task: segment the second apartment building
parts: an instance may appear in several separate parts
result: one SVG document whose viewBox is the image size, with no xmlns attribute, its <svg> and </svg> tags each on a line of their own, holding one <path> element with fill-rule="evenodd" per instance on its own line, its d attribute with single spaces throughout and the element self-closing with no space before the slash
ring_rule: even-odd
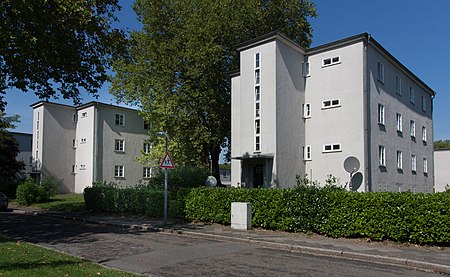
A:
<svg viewBox="0 0 450 277">
<path fill-rule="evenodd" d="M 82 193 L 85 187 L 91 186 L 94 181 L 100 181 L 113 182 L 121 186 L 131 186 L 151 177 L 151 168 L 143 165 L 135 159 L 150 150 L 150 144 L 146 141 L 149 125 L 144 123 L 143 119 L 136 110 L 97 102 L 91 102 L 77 107 L 41 101 L 32 105 L 33 111 L 33 172 L 40 177 L 53 176 L 63 180 L 64 188 L 60 188 L 61 192 L 71 192 Z"/>
</svg>

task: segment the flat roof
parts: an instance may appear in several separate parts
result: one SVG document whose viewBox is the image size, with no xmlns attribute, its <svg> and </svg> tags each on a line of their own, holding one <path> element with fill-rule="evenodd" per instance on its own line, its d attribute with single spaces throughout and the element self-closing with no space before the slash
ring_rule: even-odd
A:
<svg viewBox="0 0 450 277">
<path fill-rule="evenodd" d="M 74 106 L 63 104 L 53 102 L 45 101 L 40 101 L 30 105 L 30 107 L 35 108 L 39 107 L 45 104 L 49 104 L 51 105 L 58 106 L 75 109 L 78 110 L 86 108 L 92 106 L 101 106 L 113 108 L 117 109 L 121 109 L 133 111 L 138 112 L 138 110 L 136 109 L 109 104 L 104 103 L 96 101 L 86 102 L 88 103 L 77 105 L 79 106 Z"/>
</svg>

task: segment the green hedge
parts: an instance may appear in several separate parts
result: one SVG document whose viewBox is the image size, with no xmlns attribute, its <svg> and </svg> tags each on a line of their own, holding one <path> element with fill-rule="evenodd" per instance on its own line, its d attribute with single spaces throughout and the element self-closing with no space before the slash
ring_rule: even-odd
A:
<svg viewBox="0 0 450 277">
<path fill-rule="evenodd" d="M 230 224 L 231 214 L 231 202 L 251 202 L 253 207 L 252 226 L 295 232 L 313 232 L 334 237 L 367 237 L 377 240 L 389 239 L 395 241 L 425 244 L 450 245 L 450 193 L 423 194 L 379 192 L 373 193 L 364 193 L 350 192 L 335 188 L 320 188 L 308 186 L 291 189 L 256 189 L 196 188 L 184 193 L 185 197 L 183 201 L 185 214 L 188 219 L 226 224 Z"/>
<path fill-rule="evenodd" d="M 127 213 L 142 214 L 153 217 L 163 217 L 164 207 L 164 192 L 161 190 L 140 186 L 132 188 L 119 188 L 111 186 L 95 186 L 91 187 L 85 188 L 84 195 L 86 209 L 101 212 L 107 212 L 119 214 Z M 170 193 L 168 197 L 170 200 Z"/>
</svg>

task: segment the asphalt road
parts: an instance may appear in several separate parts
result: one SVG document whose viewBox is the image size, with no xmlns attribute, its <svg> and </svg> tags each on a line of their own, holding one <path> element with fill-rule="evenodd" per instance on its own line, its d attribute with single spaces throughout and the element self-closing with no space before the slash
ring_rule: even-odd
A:
<svg viewBox="0 0 450 277">
<path fill-rule="evenodd" d="M 164 233 L 144 232 L 91 224 L 84 224 L 71 220 L 7 213 L 0 213 L 0 233 L 16 239 L 41 245 L 88 259 L 104 265 L 138 273 L 154 276 L 359 276 L 370 277 L 387 276 L 443 276 L 443 275 L 406 268 L 335 258 L 315 256 L 270 249 L 239 243 L 218 241 L 174 235 Z"/>
</svg>

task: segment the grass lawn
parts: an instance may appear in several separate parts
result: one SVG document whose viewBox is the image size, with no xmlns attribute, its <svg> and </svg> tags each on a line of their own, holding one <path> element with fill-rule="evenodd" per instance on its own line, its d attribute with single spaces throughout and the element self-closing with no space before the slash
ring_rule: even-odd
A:
<svg viewBox="0 0 450 277">
<path fill-rule="evenodd" d="M 47 249 L 23 242 L 11 240 L 4 237 L 0 236 L 0 276 L 63 276 L 138 276 L 134 274 L 112 269 L 108 269 L 94 263 Z"/>
<path fill-rule="evenodd" d="M 32 204 L 32 206 L 47 210 L 70 211 L 80 211 L 84 210 L 84 199 L 83 194 L 59 194 L 54 197 L 48 202 L 44 203 L 38 203 Z M 11 203 L 11 204 L 19 206 L 15 199 Z"/>
</svg>

